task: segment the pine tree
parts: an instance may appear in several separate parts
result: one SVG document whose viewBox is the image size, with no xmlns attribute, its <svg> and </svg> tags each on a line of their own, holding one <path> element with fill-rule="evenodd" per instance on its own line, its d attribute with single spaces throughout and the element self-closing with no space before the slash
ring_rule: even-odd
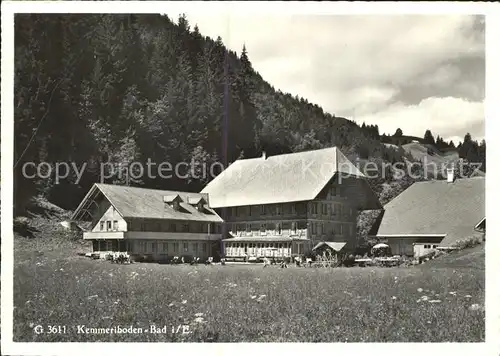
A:
<svg viewBox="0 0 500 356">
<path fill-rule="evenodd" d="M 130 185 L 139 185 L 143 183 L 144 173 L 142 163 L 138 161 L 140 154 L 138 147 L 135 140 L 135 133 L 131 128 L 126 132 L 126 136 L 119 141 L 119 145 L 111 157 L 109 162 L 112 170 L 113 176 L 111 179 L 113 184 Z"/>
<path fill-rule="evenodd" d="M 461 143 L 459 150 L 459 157 L 467 159 L 467 157 L 471 148 L 472 144 L 472 138 L 469 132 L 464 136 L 464 140 L 463 143 Z"/>
<path fill-rule="evenodd" d="M 254 135 L 253 133 L 260 128 L 257 118 L 256 108 L 251 94 L 255 89 L 253 78 L 254 71 L 248 58 L 245 45 L 240 57 L 240 68 L 232 68 L 232 84 L 231 88 L 232 96 L 231 98 L 232 104 L 230 108 L 230 114 L 232 119 L 229 123 L 228 133 L 231 138 L 235 138 L 237 143 L 232 145 L 229 152 L 231 158 L 236 159 L 242 150 L 246 155 L 250 156 L 256 153 L 256 148 L 253 141 Z"/>
<path fill-rule="evenodd" d="M 293 150 L 295 152 L 318 149 L 322 147 L 322 146 L 318 139 L 317 141 L 316 134 L 312 128 L 309 132 L 302 137 L 295 137 L 298 141 Z"/>
<path fill-rule="evenodd" d="M 424 141 L 425 143 L 435 145 L 436 143 L 434 138 L 430 130 L 426 130 L 425 134 L 424 135 Z"/>
<path fill-rule="evenodd" d="M 486 172 L 486 141 L 483 139 L 480 144 L 479 147 L 478 151 L 479 161 L 481 164 L 481 168 L 479 168 L 485 172 Z"/>
<path fill-rule="evenodd" d="M 201 190 L 205 184 L 209 181 L 210 177 L 210 171 L 211 157 L 209 153 L 201 146 L 196 146 L 191 154 L 190 159 L 190 163 L 191 167 L 188 171 L 188 184 L 195 186 L 196 190 Z"/>
<path fill-rule="evenodd" d="M 222 97 L 221 93 L 217 92 L 217 70 L 214 62 L 213 47 L 206 45 L 203 50 L 203 52 L 199 57 L 198 61 L 199 65 L 196 72 L 195 94 L 197 99 L 198 110 L 199 128 L 203 127 L 202 131 L 200 135 L 206 143 L 205 147 L 210 151 L 220 148 L 221 136 L 221 117 Z"/>
</svg>

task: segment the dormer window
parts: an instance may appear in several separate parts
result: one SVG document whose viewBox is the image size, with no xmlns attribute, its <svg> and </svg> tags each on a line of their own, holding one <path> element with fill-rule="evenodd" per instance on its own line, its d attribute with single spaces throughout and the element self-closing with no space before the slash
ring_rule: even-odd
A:
<svg viewBox="0 0 500 356">
<path fill-rule="evenodd" d="M 197 196 L 199 197 L 188 197 L 188 203 L 196 208 L 199 212 L 204 212 L 205 210 L 205 206 L 207 203 L 206 199 L 202 196 Z"/>
<path fill-rule="evenodd" d="M 171 207 L 175 210 L 178 211 L 180 208 L 180 203 L 182 202 L 182 198 L 177 194 L 172 195 L 164 196 L 164 201 L 165 205 L 167 205 Z"/>
</svg>

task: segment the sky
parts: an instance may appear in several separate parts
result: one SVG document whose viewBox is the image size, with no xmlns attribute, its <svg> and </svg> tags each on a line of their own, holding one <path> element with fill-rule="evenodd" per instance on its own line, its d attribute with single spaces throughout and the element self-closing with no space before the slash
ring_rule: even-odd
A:
<svg viewBox="0 0 500 356">
<path fill-rule="evenodd" d="M 404 134 L 423 137 L 425 130 L 430 129 L 435 136 L 440 135 L 446 140 L 461 141 L 468 131 L 477 140 L 484 139 L 485 52 L 484 17 L 463 15 L 269 15 L 257 15 L 225 14 L 208 16 L 201 13 L 185 13 L 192 27 L 197 24 L 202 34 L 214 38 L 220 35 L 227 47 L 239 53 L 245 44 L 252 66 L 276 89 L 303 97 L 320 106 L 327 112 L 353 120 L 360 124 L 378 124 L 380 133 L 392 134 L 400 127 Z M 166 14 L 175 19 L 179 16 Z"/>
</svg>

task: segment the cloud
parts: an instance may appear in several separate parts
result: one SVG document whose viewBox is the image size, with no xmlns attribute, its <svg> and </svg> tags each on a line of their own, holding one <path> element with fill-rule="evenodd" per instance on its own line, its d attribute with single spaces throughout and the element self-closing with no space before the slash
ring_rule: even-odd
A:
<svg viewBox="0 0 500 356">
<path fill-rule="evenodd" d="M 480 102 L 484 100 L 485 92 L 485 58 L 475 57 L 473 58 L 462 58 L 448 61 L 443 64 L 429 70 L 428 72 L 416 77 L 411 81 L 402 85 L 399 93 L 393 100 L 400 101 L 410 104 L 417 103 L 428 97 L 439 96 L 452 96 Z"/>
<path fill-rule="evenodd" d="M 279 15 L 268 16 L 258 15 L 225 14 L 207 16 L 200 13 L 186 13 L 191 25 L 197 23 L 202 34 L 215 38 L 220 35 L 227 46 L 238 53 L 245 44 L 254 68 L 275 88 L 303 97 L 321 106 L 330 113 L 351 118 L 360 123 L 366 118 L 383 120 L 377 123 L 381 131 L 392 132 L 395 127 L 401 127 L 405 131 L 414 131 L 423 134 L 422 127 L 428 128 L 437 134 L 463 137 L 465 133 L 461 131 L 469 122 L 457 127 L 456 121 L 432 121 L 438 109 L 443 113 L 442 117 L 449 117 L 441 103 L 456 103 L 466 110 L 470 110 L 470 125 L 485 118 L 476 116 L 482 109 L 484 98 L 484 18 L 479 16 L 403 15 L 382 16 L 298 15 L 291 16 Z M 403 117 L 412 117 L 414 121 L 391 121 L 380 113 L 390 113 L 393 120 Z"/>
<path fill-rule="evenodd" d="M 338 116 L 342 116 L 345 112 L 349 112 L 355 118 L 361 115 L 372 113 L 381 110 L 387 106 L 387 104 L 398 92 L 396 88 L 391 86 L 377 86 L 361 86 L 339 91 L 333 93 L 329 91 L 319 91 L 313 94 L 314 102 L 327 103 L 324 107 L 331 108 L 329 112 Z"/>
<path fill-rule="evenodd" d="M 451 64 L 445 64 L 440 66 L 436 67 L 435 71 L 431 72 L 424 73 L 420 78 L 417 78 L 418 85 L 427 86 L 445 87 L 460 77 L 461 73 L 460 69 L 456 66 Z"/>
<path fill-rule="evenodd" d="M 358 120 L 371 124 L 377 124 L 386 128 L 389 133 L 393 134 L 398 127 L 402 128 L 404 134 L 423 137 L 426 129 L 431 129 L 435 137 L 439 135 L 447 140 L 452 139 L 457 143 L 457 138 L 462 141 L 465 133 L 469 132 L 474 139 L 481 140 L 484 136 L 484 108 L 482 103 L 476 102 L 471 102 L 464 99 L 449 97 L 442 98 L 433 97 L 425 99 L 416 105 L 405 105 L 400 103 L 396 103 L 388 107 L 384 110 L 374 113 L 358 117 Z M 462 135 L 457 135 L 456 132 L 462 132 Z"/>
</svg>

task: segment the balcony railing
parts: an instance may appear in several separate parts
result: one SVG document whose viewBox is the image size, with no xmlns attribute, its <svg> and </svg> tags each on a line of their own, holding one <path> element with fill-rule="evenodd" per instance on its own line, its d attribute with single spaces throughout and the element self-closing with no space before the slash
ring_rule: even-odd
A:
<svg viewBox="0 0 500 356">
<path fill-rule="evenodd" d="M 95 232 L 84 232 L 83 235 L 83 239 L 124 239 L 126 234 L 122 231 L 97 231 Z"/>
<path fill-rule="evenodd" d="M 237 231 L 235 232 L 231 231 L 231 233 L 237 237 L 258 237 L 273 236 L 280 235 L 278 236 L 303 237 L 307 236 L 307 230 L 300 230 L 294 231 L 290 229 L 286 230 L 280 230 L 282 231 L 274 230 L 270 230 L 262 231 L 258 230 L 248 231 Z"/>
<path fill-rule="evenodd" d="M 96 232 L 84 232 L 83 237 L 85 239 L 123 239 L 166 240 L 217 240 L 221 238 L 221 234 L 196 233 L 180 232 L 154 232 L 132 231 L 98 231 Z"/>
</svg>

